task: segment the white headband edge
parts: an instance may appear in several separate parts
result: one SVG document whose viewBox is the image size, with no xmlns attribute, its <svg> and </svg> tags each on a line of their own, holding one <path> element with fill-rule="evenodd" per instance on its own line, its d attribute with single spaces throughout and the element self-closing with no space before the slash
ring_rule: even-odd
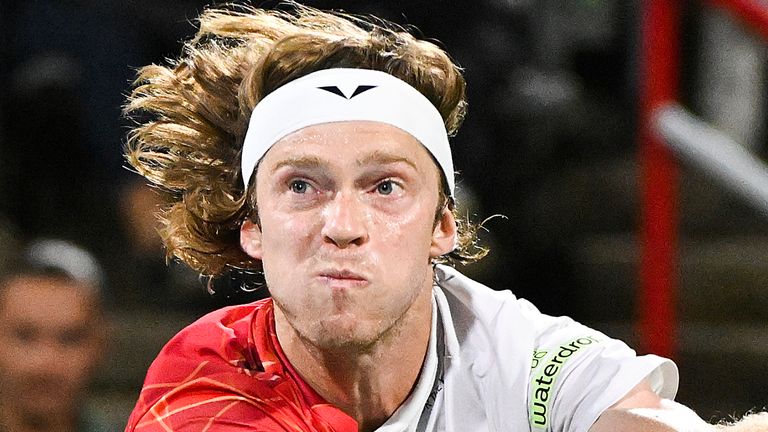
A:
<svg viewBox="0 0 768 432">
<path fill-rule="evenodd" d="M 243 144 L 241 159 L 241 175 L 246 189 L 260 160 L 275 143 L 289 135 L 304 128 L 318 124 L 348 121 L 378 121 L 396 127 L 417 139 L 428 151 L 437 163 L 448 186 L 451 200 L 455 195 L 455 176 L 448 135 L 441 115 L 430 101 L 416 89 L 398 78 L 384 72 L 366 69 L 335 68 L 318 71 L 299 78 L 284 85 L 264 97 L 253 110 Z M 325 85 L 329 87 L 335 83 L 348 89 L 355 85 L 358 90 L 362 83 L 376 84 L 365 86 L 375 88 L 383 85 L 387 91 L 377 91 L 374 96 L 362 98 L 348 92 L 341 96 L 322 91 L 313 93 L 307 90 Z M 271 115 L 267 119 L 265 113 L 288 112 L 283 122 L 279 116 Z M 334 85 L 339 92 L 344 92 Z"/>
</svg>

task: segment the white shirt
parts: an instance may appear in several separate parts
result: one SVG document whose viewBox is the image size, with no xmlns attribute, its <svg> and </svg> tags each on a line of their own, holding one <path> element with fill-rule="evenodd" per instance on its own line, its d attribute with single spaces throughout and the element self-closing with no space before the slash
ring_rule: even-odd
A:
<svg viewBox="0 0 768 432">
<path fill-rule="evenodd" d="M 677 368 L 672 361 L 652 355 L 639 356 L 625 344 L 565 317 L 554 317 L 542 314 L 529 302 L 516 298 L 508 291 L 494 291 L 466 277 L 451 267 L 436 266 L 437 285 L 434 290 L 433 327 L 426 360 L 414 391 L 378 432 L 415 432 L 423 410 L 425 431 L 483 432 L 488 431 L 587 431 L 602 413 L 646 378 L 660 397 L 672 399 L 676 394 L 678 382 Z M 431 411 L 423 409 L 432 392 L 434 401 Z M 438 324 L 443 332 L 435 331 Z"/>
</svg>

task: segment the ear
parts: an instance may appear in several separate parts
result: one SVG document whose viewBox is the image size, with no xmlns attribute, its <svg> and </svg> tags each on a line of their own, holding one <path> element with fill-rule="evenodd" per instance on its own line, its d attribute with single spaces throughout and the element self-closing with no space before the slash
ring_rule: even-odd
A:
<svg viewBox="0 0 768 432">
<path fill-rule="evenodd" d="M 447 206 L 442 210 L 440 218 L 435 225 L 433 231 L 430 252 L 430 257 L 435 258 L 448 253 L 454 250 L 457 240 L 457 224 L 452 212 Z"/>
<path fill-rule="evenodd" d="M 262 247 L 262 234 L 258 225 L 250 220 L 245 220 L 241 226 L 240 233 L 240 244 L 243 251 L 248 255 L 253 258 L 260 260 L 262 259 L 263 252 Z"/>
</svg>

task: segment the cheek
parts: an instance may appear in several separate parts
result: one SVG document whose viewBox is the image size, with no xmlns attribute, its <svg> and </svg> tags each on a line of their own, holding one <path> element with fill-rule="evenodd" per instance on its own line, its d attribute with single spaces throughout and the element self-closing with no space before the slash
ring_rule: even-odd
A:
<svg viewBox="0 0 768 432">
<path fill-rule="evenodd" d="M 317 226 L 321 217 L 308 214 L 301 214 L 273 213 L 268 220 L 262 220 L 263 252 L 263 261 L 266 268 L 272 260 L 287 256 L 296 257 L 305 255 L 310 253 L 310 246 L 313 238 L 319 230 Z"/>
<path fill-rule="evenodd" d="M 0 338 L 0 370 L 17 370 L 22 369 L 29 357 L 35 353 L 36 345 L 34 342 L 28 342 L 22 341 L 12 335 L 4 334 Z"/>
<path fill-rule="evenodd" d="M 91 346 L 79 347 L 67 349 L 66 362 L 69 371 L 66 375 L 66 381 L 73 385 L 81 385 L 87 380 L 91 372 L 95 366 L 96 358 L 98 352 Z"/>
<path fill-rule="evenodd" d="M 23 360 L 26 356 L 26 353 L 20 351 L 14 347 L 9 345 L 3 341 L 0 341 L 1 346 L 0 351 L 0 374 L 9 374 L 16 371 L 19 371 L 21 366 L 23 366 Z"/>
<path fill-rule="evenodd" d="M 410 211 L 397 215 L 388 214 L 373 218 L 375 226 L 379 226 L 381 231 L 380 238 L 385 244 L 406 254 L 415 254 L 420 255 L 425 253 L 430 247 L 433 228 L 433 215 L 431 209 L 427 209 L 425 205 L 419 204 Z"/>
</svg>

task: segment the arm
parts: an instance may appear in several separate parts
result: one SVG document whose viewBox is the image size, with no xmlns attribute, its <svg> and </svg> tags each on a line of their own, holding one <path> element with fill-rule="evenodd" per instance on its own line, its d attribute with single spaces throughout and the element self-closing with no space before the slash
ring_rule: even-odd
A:
<svg viewBox="0 0 768 432">
<path fill-rule="evenodd" d="M 602 414 L 590 429 L 590 432 L 614 432 L 618 431 L 631 432 L 713 432 L 717 431 L 728 432 L 768 432 L 768 413 L 754 414 L 733 425 L 711 425 L 699 417 L 695 412 L 681 404 L 670 400 L 661 398 L 655 394 L 648 383 L 643 381 L 624 397 Z"/>
<path fill-rule="evenodd" d="M 635 431 L 640 432 L 709 431 L 714 431 L 715 427 L 707 423 L 691 410 L 683 405 L 673 401 L 659 397 L 651 388 L 647 382 L 643 381 L 633 389 L 623 398 L 603 413 L 591 428 L 589 432 L 609 432 L 622 431 L 631 432 Z"/>
</svg>

